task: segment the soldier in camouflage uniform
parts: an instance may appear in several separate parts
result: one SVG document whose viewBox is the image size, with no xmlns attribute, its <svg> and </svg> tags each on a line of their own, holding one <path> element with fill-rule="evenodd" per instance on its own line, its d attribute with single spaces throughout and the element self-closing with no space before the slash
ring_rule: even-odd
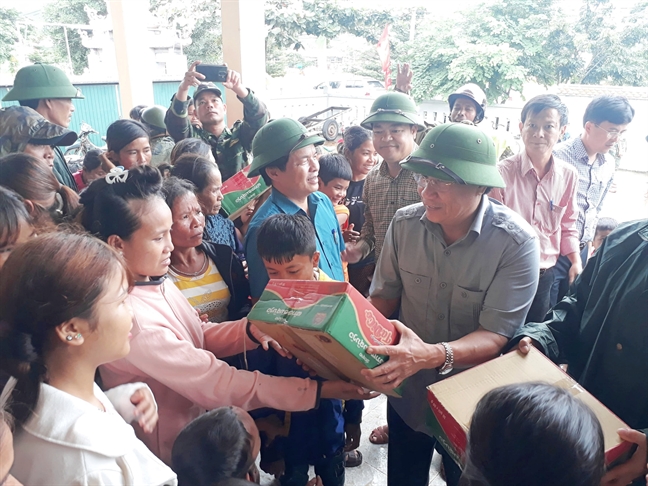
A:
<svg viewBox="0 0 648 486">
<path fill-rule="evenodd" d="M 52 65 L 37 63 L 20 69 L 16 74 L 13 87 L 4 97 L 1 101 L 18 101 L 21 106 L 25 106 L 33 109 L 43 116 L 48 121 L 64 128 L 68 128 L 74 109 L 72 99 L 83 99 L 81 91 L 72 85 L 64 72 L 60 69 Z M 78 190 L 72 174 L 65 161 L 63 154 L 57 146 L 54 150 L 54 172 L 60 183 L 69 187 L 75 191 Z"/>
<path fill-rule="evenodd" d="M 141 121 L 149 133 L 150 139 L 150 144 L 152 155 L 150 165 L 157 167 L 163 164 L 170 164 L 171 157 L 171 153 L 175 145 L 175 141 L 167 133 L 166 127 L 164 120 L 166 110 L 163 107 L 155 105 L 147 108 L 141 113 Z"/>
<path fill-rule="evenodd" d="M 225 87 L 233 91 L 244 105 L 244 120 L 238 120 L 230 130 L 225 123 L 226 106 L 223 102 L 221 90 L 212 82 L 201 82 L 205 77 L 195 70 L 200 61 L 196 61 L 191 66 L 173 99 L 165 118 L 166 129 L 176 142 L 189 137 L 197 137 L 209 144 L 219 167 L 224 181 L 251 163 L 251 144 L 255 134 L 268 121 L 267 107 L 256 97 L 252 91 L 242 86 L 240 74 L 229 69 L 227 81 L 223 83 Z M 189 101 L 188 92 L 191 86 L 195 86 L 194 102 L 197 115 L 203 128 L 192 126 L 188 112 Z"/>
<path fill-rule="evenodd" d="M 76 133 L 48 121 L 33 109 L 21 106 L 11 106 L 0 110 L 0 157 L 13 153 L 27 153 L 42 159 L 54 170 L 54 153 L 51 147 L 72 145 L 77 139 Z"/>
</svg>

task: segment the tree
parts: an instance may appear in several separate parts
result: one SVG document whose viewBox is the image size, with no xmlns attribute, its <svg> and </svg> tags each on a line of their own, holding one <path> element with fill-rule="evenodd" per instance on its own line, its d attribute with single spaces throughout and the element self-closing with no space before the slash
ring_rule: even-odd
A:
<svg viewBox="0 0 648 486">
<path fill-rule="evenodd" d="M 14 45 L 19 41 L 16 25 L 19 15 L 15 9 L 4 8 L 0 7 L 0 66 L 8 62 L 10 71 L 14 72 L 16 67 L 17 61 L 14 55 Z"/>
<path fill-rule="evenodd" d="M 184 51 L 189 61 L 200 60 L 207 63 L 222 63 L 222 39 L 221 4 L 219 0 L 193 0 L 190 8 L 176 0 L 151 0 L 150 11 L 159 19 L 167 23 L 168 27 L 176 30 L 181 38 L 192 40 Z"/>
<path fill-rule="evenodd" d="M 89 19 L 86 8 L 94 10 L 100 15 L 107 15 L 107 10 L 105 0 L 57 0 L 45 6 L 43 13 L 46 22 L 88 25 Z M 74 29 L 67 29 L 67 33 L 73 72 L 80 75 L 88 65 L 87 49 L 83 46 L 80 33 Z M 45 56 L 47 61 L 53 63 L 67 64 L 68 57 L 64 30 L 62 27 L 52 26 L 45 29 L 46 33 L 52 39 L 53 47 Z"/>
</svg>

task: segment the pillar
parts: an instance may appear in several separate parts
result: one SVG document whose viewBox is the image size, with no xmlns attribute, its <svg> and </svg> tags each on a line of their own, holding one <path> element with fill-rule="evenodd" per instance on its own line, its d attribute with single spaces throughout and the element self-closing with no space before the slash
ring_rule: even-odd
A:
<svg viewBox="0 0 648 486">
<path fill-rule="evenodd" d="M 153 54 L 149 46 L 147 26 L 147 20 L 150 16 L 149 9 L 149 0 L 106 0 L 108 11 L 112 20 L 116 62 L 120 89 L 121 115 L 125 119 L 133 107 L 140 104 L 150 105 L 154 104 L 152 77 L 154 59 Z"/>
<path fill-rule="evenodd" d="M 266 77 L 265 62 L 265 40 L 266 32 L 264 11 L 265 5 L 263 0 L 221 0 L 221 8 L 223 59 L 229 68 L 241 73 L 243 85 L 252 90 L 262 99 L 265 94 L 265 81 Z M 228 123 L 230 127 L 234 122 L 243 118 L 243 107 L 236 97 L 228 93 L 227 104 Z"/>
</svg>

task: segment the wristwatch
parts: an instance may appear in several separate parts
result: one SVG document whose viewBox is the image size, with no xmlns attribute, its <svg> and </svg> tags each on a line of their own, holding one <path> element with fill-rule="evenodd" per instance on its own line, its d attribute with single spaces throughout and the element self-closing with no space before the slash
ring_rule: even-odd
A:
<svg viewBox="0 0 648 486">
<path fill-rule="evenodd" d="M 452 348 L 447 342 L 438 343 L 443 346 L 445 350 L 445 361 L 443 365 L 437 369 L 439 375 L 446 375 L 453 371 L 454 367 L 454 356 Z"/>
</svg>

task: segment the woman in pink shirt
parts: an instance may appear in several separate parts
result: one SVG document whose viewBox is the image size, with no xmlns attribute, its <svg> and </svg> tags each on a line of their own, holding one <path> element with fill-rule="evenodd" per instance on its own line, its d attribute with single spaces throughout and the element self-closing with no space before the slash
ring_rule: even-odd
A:
<svg viewBox="0 0 648 486">
<path fill-rule="evenodd" d="M 260 344 L 267 350 L 270 345 L 282 353 L 280 346 L 246 320 L 218 323 L 202 322 L 197 313 L 173 283 L 165 278 L 170 263 L 172 218 L 170 210 L 161 195 L 162 177 L 156 169 L 143 165 L 129 171 L 113 172 L 92 184 L 82 196 L 84 226 L 122 253 L 136 282 L 128 298 L 133 311 L 131 350 L 128 356 L 100 368 L 105 387 L 141 380 L 150 386 L 158 403 L 160 421 L 152 434 L 143 434 L 137 429 L 138 435 L 164 462 L 170 463 L 173 442 L 183 427 L 206 410 L 222 406 L 233 405 L 249 410 L 266 407 L 290 411 L 303 411 L 317 407 L 320 398 L 365 399 L 374 397 L 358 387 L 341 381 L 318 382 L 309 379 L 274 377 L 232 368 L 220 359 L 254 349 Z"/>
</svg>

